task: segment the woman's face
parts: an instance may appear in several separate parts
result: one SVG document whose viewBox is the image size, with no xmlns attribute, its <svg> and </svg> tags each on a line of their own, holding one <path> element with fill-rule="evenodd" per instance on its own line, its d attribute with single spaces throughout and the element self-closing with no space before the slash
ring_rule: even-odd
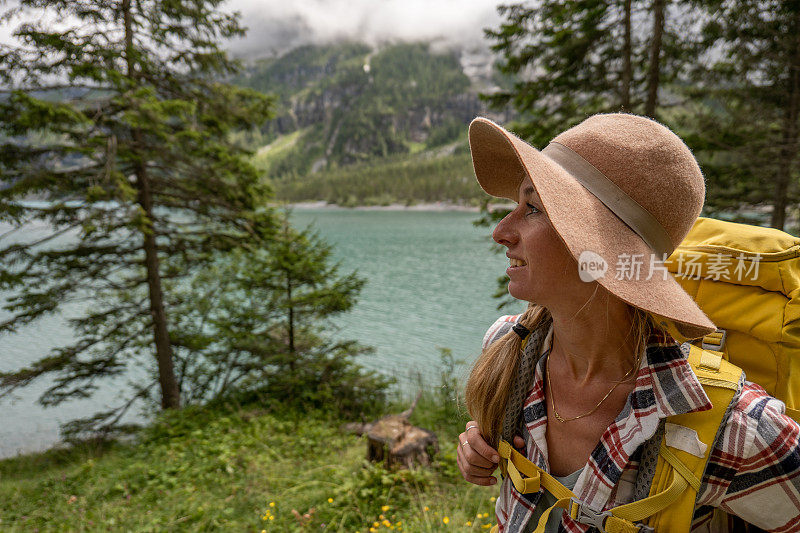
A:
<svg viewBox="0 0 800 533">
<path fill-rule="evenodd" d="M 578 274 L 577 264 L 552 226 L 534 189 L 530 178 L 526 177 L 520 185 L 518 206 L 498 223 L 493 233 L 493 240 L 506 247 L 510 265 L 506 272 L 510 279 L 508 287 L 509 293 L 515 298 L 535 303 L 551 309 L 566 298 L 592 289 L 591 284 L 582 282 Z"/>
</svg>

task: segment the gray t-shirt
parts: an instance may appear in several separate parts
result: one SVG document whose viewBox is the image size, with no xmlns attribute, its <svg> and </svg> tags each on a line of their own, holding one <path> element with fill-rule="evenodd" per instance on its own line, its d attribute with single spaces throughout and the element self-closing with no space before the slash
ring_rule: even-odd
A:
<svg viewBox="0 0 800 533">
<path fill-rule="evenodd" d="M 551 493 L 545 490 L 542 495 L 535 509 L 531 518 L 526 525 L 524 532 L 529 533 L 534 531 L 542 514 L 549 508 L 555 504 L 557 500 Z M 551 511 L 544 529 L 545 533 L 557 533 L 562 516 L 564 510 L 559 508 Z M 573 490 L 578 479 L 584 468 L 582 468 L 566 476 L 562 477 L 554 476 L 556 480 L 570 490 Z"/>
</svg>

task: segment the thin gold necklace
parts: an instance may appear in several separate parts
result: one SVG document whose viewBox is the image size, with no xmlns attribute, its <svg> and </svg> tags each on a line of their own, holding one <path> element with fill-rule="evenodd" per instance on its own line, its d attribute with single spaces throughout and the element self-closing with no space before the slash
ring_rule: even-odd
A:
<svg viewBox="0 0 800 533">
<path fill-rule="evenodd" d="M 547 385 L 554 417 L 561 423 L 576 420 L 585 417 L 594 413 L 611 394 L 619 384 L 629 379 L 635 369 L 639 368 L 635 361 L 633 366 L 620 381 L 617 381 L 596 406 L 589 411 L 576 417 L 564 418 L 557 412 L 555 405 L 549 370 L 550 367 L 549 354 L 546 363 L 546 371 Z M 636 359 L 640 362 L 639 358 Z M 552 355 L 552 349 L 550 353 Z"/>
</svg>

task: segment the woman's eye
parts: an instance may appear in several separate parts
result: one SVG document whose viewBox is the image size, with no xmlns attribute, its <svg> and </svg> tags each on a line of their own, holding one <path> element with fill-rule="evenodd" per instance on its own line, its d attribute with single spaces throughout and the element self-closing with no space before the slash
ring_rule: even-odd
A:
<svg viewBox="0 0 800 533">
<path fill-rule="evenodd" d="M 526 205 L 529 209 L 529 210 L 526 214 L 526 216 L 529 215 L 540 212 L 539 211 L 539 209 L 535 206 L 528 203 L 526 203 Z"/>
</svg>

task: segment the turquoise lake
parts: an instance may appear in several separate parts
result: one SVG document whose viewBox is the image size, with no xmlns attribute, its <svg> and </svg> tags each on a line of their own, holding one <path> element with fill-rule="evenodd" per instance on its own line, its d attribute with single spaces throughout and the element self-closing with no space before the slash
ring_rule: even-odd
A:
<svg viewBox="0 0 800 533">
<path fill-rule="evenodd" d="M 498 276 L 502 275 L 507 264 L 504 256 L 491 251 L 490 229 L 473 227 L 477 213 L 454 211 L 379 210 L 355 210 L 332 208 L 296 208 L 293 214 L 294 224 L 300 228 L 312 224 L 321 237 L 333 246 L 335 260 L 339 261 L 341 272 L 357 271 L 367 282 L 354 309 L 336 320 L 335 337 L 356 340 L 375 349 L 374 353 L 363 356 L 359 361 L 364 367 L 395 377 L 401 386 L 414 388 L 418 376 L 434 387 L 439 378 L 440 346 L 452 349 L 455 357 L 466 361 L 460 372 L 466 375 L 466 367 L 479 352 L 483 334 L 499 314 L 493 294 Z M 118 402 L 117 395 L 124 383 L 103 383 L 92 399 L 70 402 L 54 408 L 43 409 L 34 402 L 47 383 L 38 383 L 16 394 L 15 399 L 0 400 L 0 456 L 47 448 L 58 441 L 58 424 Z M 17 369 L 46 355 L 50 349 L 73 340 L 65 317 L 77 309 L 66 309 L 62 315 L 45 318 L 14 334 L 0 337 L 0 370 Z M 505 312 L 518 312 L 524 308 L 522 304 Z"/>
</svg>

